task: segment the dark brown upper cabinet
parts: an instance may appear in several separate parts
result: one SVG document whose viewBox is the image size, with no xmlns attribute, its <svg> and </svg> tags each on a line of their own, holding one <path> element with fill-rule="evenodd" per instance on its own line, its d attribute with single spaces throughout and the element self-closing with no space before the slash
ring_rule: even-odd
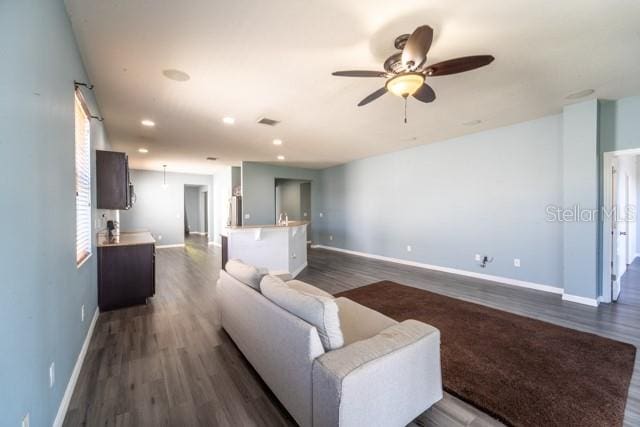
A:
<svg viewBox="0 0 640 427">
<path fill-rule="evenodd" d="M 128 157 L 125 153 L 96 150 L 96 174 L 97 196 L 97 209 L 127 210 L 133 206 L 134 197 L 133 186 L 130 181 Z"/>
</svg>

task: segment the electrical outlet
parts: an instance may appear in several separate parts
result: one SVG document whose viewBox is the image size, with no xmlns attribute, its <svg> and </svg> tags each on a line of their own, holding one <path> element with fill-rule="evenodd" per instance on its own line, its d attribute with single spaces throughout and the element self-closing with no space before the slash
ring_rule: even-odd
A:
<svg viewBox="0 0 640 427">
<path fill-rule="evenodd" d="M 319 214 L 320 219 L 321 218 L 325 215 L 321 212 Z"/>
<path fill-rule="evenodd" d="M 409 252 L 412 252 L 412 247 L 411 245 L 407 245 L 406 249 L 408 253 Z"/>
<path fill-rule="evenodd" d="M 55 364 L 56 363 L 52 362 L 49 368 L 49 380 L 50 388 L 54 388 L 53 387 L 55 383 Z"/>
<path fill-rule="evenodd" d="M 85 318 L 85 307 L 83 304 L 81 307 L 81 322 L 84 322 Z"/>
<path fill-rule="evenodd" d="M 29 427 L 30 425 L 30 416 L 28 412 L 23 419 L 22 422 L 21 427 Z"/>
<path fill-rule="evenodd" d="M 516 267 L 520 267 L 521 265 L 521 263 L 519 258 L 515 258 L 513 262 L 514 262 L 514 266 Z"/>
<path fill-rule="evenodd" d="M 330 235 L 329 238 L 330 241 L 334 240 L 333 239 L 333 235 Z"/>
<path fill-rule="evenodd" d="M 251 216 L 250 213 L 246 213 L 244 216 L 244 219 L 250 219 Z"/>
<path fill-rule="evenodd" d="M 476 261 L 480 262 L 482 259 L 480 254 L 476 254 L 475 257 L 475 261 Z"/>
<path fill-rule="evenodd" d="M 163 236 L 162 235 L 158 235 L 158 240 L 162 240 Z"/>
<path fill-rule="evenodd" d="M 308 215 L 307 211 L 306 213 L 305 211 L 303 214 L 304 217 L 307 217 Z"/>
</svg>

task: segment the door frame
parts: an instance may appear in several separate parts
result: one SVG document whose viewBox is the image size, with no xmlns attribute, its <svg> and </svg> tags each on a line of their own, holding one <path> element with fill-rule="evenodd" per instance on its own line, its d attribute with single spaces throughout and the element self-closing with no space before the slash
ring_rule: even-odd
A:
<svg viewBox="0 0 640 427">
<path fill-rule="evenodd" d="M 600 249 L 602 256 L 601 260 L 602 266 L 602 294 L 600 301 L 606 303 L 611 303 L 613 291 L 612 274 L 613 268 L 612 264 L 615 248 L 612 247 L 615 242 L 613 238 L 614 226 L 610 215 L 605 215 L 601 211 L 601 224 L 600 229 L 602 240 Z M 640 155 L 640 149 L 630 149 L 607 152 L 603 153 L 602 166 L 602 179 L 603 185 L 602 190 L 603 198 L 600 210 L 611 207 L 615 197 L 613 193 L 613 175 L 611 172 L 617 157 L 629 155 Z M 620 276 L 615 278 L 620 281 Z M 627 235 L 627 245 L 629 239 Z"/>
</svg>

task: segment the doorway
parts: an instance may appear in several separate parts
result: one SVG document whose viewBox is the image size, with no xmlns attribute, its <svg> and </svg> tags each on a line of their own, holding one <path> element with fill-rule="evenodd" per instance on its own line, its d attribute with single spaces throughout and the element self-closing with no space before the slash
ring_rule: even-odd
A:
<svg viewBox="0 0 640 427">
<path fill-rule="evenodd" d="M 184 231 L 185 237 L 196 235 L 199 236 L 207 236 L 209 224 L 209 201 L 208 186 L 202 186 L 185 184 L 184 187 Z"/>
<path fill-rule="evenodd" d="M 616 302 L 623 291 L 623 280 L 630 264 L 632 264 L 637 255 L 638 240 L 636 221 L 636 206 L 638 198 L 638 174 L 640 170 L 638 163 L 640 154 L 639 150 L 625 150 L 627 151 L 605 153 L 603 167 L 603 227 L 602 231 L 603 241 L 602 251 L 603 257 L 602 298 L 603 302 Z"/>
<path fill-rule="evenodd" d="M 312 220 L 311 215 L 311 182 L 307 180 L 284 179 L 278 178 L 275 181 L 275 202 L 274 223 L 277 224 L 280 219 L 286 218 L 290 221 L 308 221 L 307 232 L 307 236 L 311 235 L 310 229 Z"/>
</svg>

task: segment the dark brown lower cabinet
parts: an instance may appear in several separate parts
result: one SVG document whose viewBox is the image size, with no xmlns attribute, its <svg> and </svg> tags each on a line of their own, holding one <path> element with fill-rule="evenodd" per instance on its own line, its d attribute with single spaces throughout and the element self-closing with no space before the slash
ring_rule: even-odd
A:
<svg viewBox="0 0 640 427">
<path fill-rule="evenodd" d="M 142 245 L 98 247 L 98 302 L 100 310 L 103 311 L 146 303 L 147 299 L 155 294 L 155 245 L 151 244 Z"/>
</svg>

